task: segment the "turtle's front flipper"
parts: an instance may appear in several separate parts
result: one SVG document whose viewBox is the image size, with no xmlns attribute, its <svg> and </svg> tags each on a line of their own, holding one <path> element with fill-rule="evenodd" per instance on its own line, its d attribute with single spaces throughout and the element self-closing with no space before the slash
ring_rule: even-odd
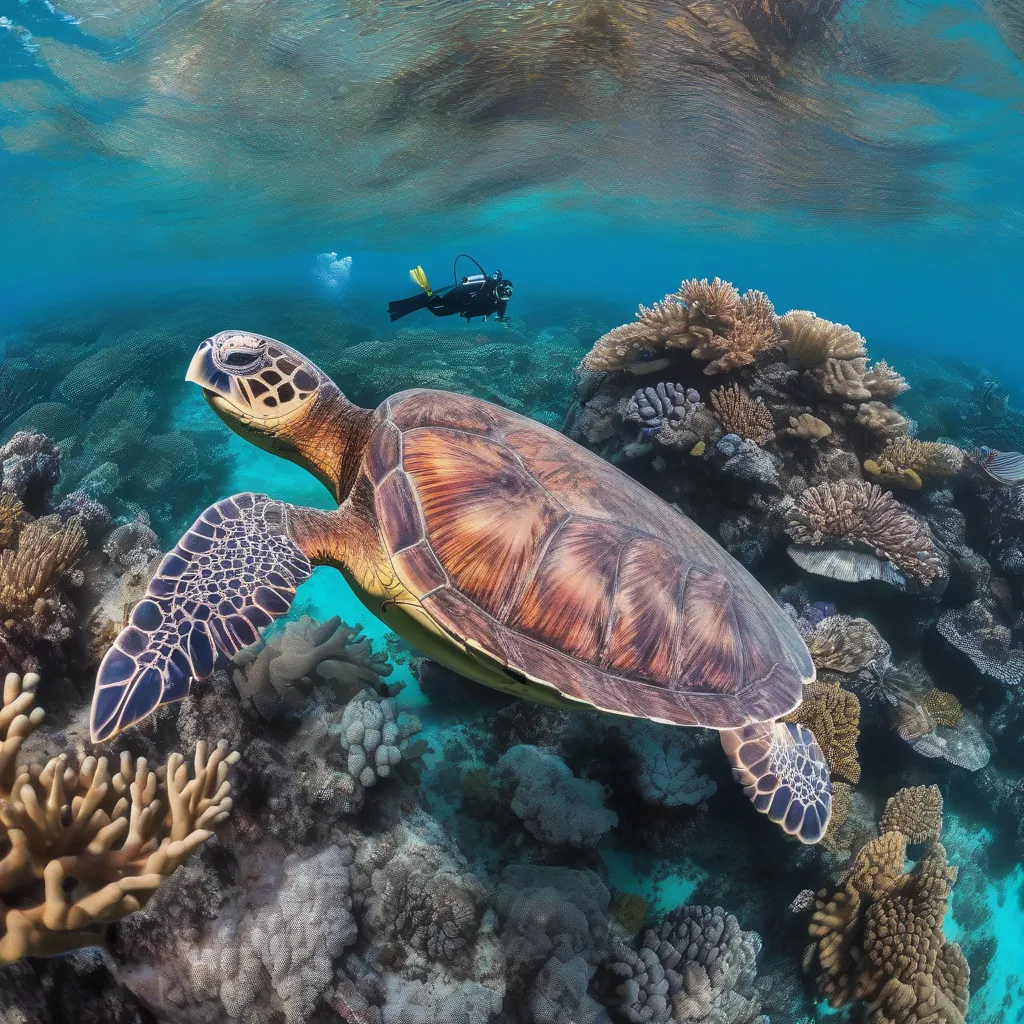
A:
<svg viewBox="0 0 1024 1024">
<path fill-rule="evenodd" d="M 822 752 L 812 732 L 803 725 L 770 721 L 720 732 L 721 741 L 732 767 L 734 777 L 758 810 L 805 843 L 816 843 L 823 837 L 831 812 L 830 772 Z"/>
<path fill-rule="evenodd" d="M 157 707 L 186 697 L 193 678 L 202 679 L 211 675 L 218 651 L 230 656 L 258 640 L 258 630 L 289 610 L 297 588 L 312 572 L 308 525 L 316 518 L 329 519 L 332 514 L 294 508 L 261 494 L 243 493 L 222 500 L 206 509 L 162 562 L 146 593 L 99 666 L 91 713 L 92 741 L 103 742 L 152 713 Z M 304 528 L 296 531 L 294 521 L 299 516 Z M 301 533 L 302 542 L 292 538 Z"/>
</svg>

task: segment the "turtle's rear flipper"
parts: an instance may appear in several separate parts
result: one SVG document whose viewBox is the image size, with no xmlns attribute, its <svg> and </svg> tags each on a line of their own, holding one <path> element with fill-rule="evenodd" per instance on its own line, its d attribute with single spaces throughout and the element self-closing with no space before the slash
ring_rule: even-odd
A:
<svg viewBox="0 0 1024 1024">
<path fill-rule="evenodd" d="M 778 722 L 767 722 L 720 732 L 721 740 L 733 770 L 733 775 L 758 810 L 805 843 L 817 843 L 827 828 L 831 812 L 830 772 L 821 750 L 812 732 L 803 725 Z"/>
<path fill-rule="evenodd" d="M 106 654 L 98 670 L 91 713 L 91 740 L 103 742 L 152 713 L 157 707 L 186 697 L 193 679 L 211 676 L 218 651 L 230 657 L 258 640 L 258 630 L 289 610 L 297 587 L 312 574 L 312 563 L 290 536 L 288 526 L 289 506 L 262 495 L 243 493 L 220 501 L 206 509 L 162 562 L 143 599 L 135 606 L 129 621 Z"/>
</svg>

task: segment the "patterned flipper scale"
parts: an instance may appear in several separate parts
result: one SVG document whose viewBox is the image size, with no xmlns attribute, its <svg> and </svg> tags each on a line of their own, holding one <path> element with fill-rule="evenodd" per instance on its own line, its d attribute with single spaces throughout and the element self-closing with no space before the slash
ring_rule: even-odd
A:
<svg viewBox="0 0 1024 1024">
<path fill-rule="evenodd" d="M 818 843 L 827 828 L 831 812 L 830 772 L 822 752 L 812 732 L 803 725 L 778 722 L 767 722 L 721 732 L 721 740 L 736 779 L 756 808 L 788 833 L 809 844 Z"/>
<path fill-rule="evenodd" d="M 218 652 L 230 657 L 258 640 L 258 630 L 288 611 L 298 586 L 312 575 L 312 564 L 288 534 L 288 505 L 260 494 L 245 493 L 226 498 L 207 508 L 163 561 L 143 598 L 99 666 L 92 705 L 91 730 L 93 742 L 104 742 L 161 706 L 186 697 L 193 680 L 211 676 Z"/>
</svg>

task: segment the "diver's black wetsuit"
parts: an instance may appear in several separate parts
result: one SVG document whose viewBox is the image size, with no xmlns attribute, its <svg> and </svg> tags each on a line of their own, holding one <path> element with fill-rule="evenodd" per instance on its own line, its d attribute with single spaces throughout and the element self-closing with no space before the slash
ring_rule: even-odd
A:
<svg viewBox="0 0 1024 1024">
<path fill-rule="evenodd" d="M 494 315 L 499 319 L 503 319 L 512 288 L 511 283 L 501 277 L 500 273 L 480 279 L 470 279 L 460 284 L 388 303 L 390 320 L 394 321 L 420 309 L 426 308 L 436 316 L 442 317 L 457 314 L 462 316 L 468 321 L 477 316 L 482 317 Z"/>
</svg>

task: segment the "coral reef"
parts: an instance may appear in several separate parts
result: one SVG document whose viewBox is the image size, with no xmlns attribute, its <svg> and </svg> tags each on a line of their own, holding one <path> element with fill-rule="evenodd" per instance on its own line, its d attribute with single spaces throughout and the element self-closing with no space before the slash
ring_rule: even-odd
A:
<svg viewBox="0 0 1024 1024">
<path fill-rule="evenodd" d="M 36 704 L 37 675 L 7 674 L 0 713 L 0 899 L 0 966 L 31 956 L 47 956 L 102 942 L 104 926 L 144 907 L 165 880 L 211 837 L 213 828 L 225 820 L 232 805 L 227 769 L 239 759 L 223 742 L 209 753 L 204 743 L 196 747 L 193 772 L 178 754 L 171 755 L 164 769 L 151 771 L 145 758 L 134 759 L 122 752 L 117 771 L 111 772 L 107 758 L 88 757 L 76 771 L 63 754 L 44 765 L 18 763 L 17 755 L 26 738 L 42 723 L 45 714 Z"/>
<path fill-rule="evenodd" d="M 814 548 L 832 545 L 847 545 L 854 549 L 858 547 L 880 559 L 886 560 L 901 573 L 924 584 L 932 583 L 943 574 L 943 563 L 928 530 L 890 495 L 876 486 L 862 482 L 854 484 L 843 481 L 809 488 L 799 495 L 788 515 L 787 532 L 798 544 Z"/>
<path fill-rule="evenodd" d="M 907 841 L 922 834 L 931 838 L 941 827 L 941 805 L 936 809 L 934 793 L 903 790 L 886 808 L 881 836 L 871 840 L 857 853 L 838 888 L 817 893 L 809 931 L 815 942 L 808 950 L 807 967 L 818 966 L 818 986 L 834 1008 L 858 999 L 866 1004 L 866 1019 L 873 1024 L 896 1020 L 962 1023 L 967 1013 L 969 969 L 960 947 L 944 938 L 943 923 L 958 869 L 947 864 L 945 849 L 935 840 L 910 873 L 904 871 Z"/>
</svg>

